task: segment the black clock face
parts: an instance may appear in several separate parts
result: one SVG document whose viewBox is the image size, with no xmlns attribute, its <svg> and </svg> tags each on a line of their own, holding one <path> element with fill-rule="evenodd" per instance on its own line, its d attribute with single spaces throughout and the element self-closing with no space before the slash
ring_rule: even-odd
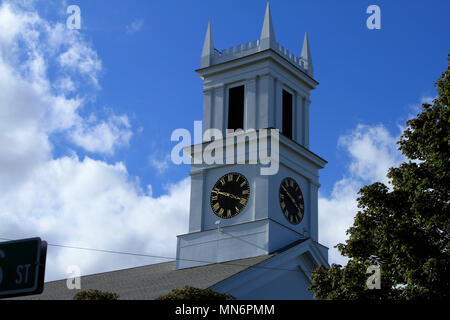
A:
<svg viewBox="0 0 450 320">
<path fill-rule="evenodd" d="M 279 193 L 279 197 L 280 205 L 282 211 L 287 220 L 292 224 L 296 225 L 300 223 L 303 218 L 304 214 L 304 199 L 301 190 L 299 186 L 295 180 L 291 178 L 285 178 L 280 185 Z"/>
<path fill-rule="evenodd" d="M 210 200 L 211 208 L 216 215 L 221 218 L 228 219 L 238 215 L 245 207 L 248 201 L 250 194 L 250 186 L 246 178 L 242 174 L 233 172 L 225 175 L 218 180 L 211 191 Z"/>
</svg>

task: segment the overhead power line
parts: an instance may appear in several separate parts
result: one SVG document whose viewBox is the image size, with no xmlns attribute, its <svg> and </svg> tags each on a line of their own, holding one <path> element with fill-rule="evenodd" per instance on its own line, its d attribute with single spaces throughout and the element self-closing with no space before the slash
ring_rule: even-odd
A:
<svg viewBox="0 0 450 320">
<path fill-rule="evenodd" d="M 219 264 L 217 263 L 233 266 L 238 266 L 259 269 L 263 269 L 284 271 L 295 272 L 299 273 L 304 272 L 311 272 L 314 270 L 305 270 L 299 267 L 298 265 L 297 269 L 288 269 L 284 268 L 268 267 L 253 265 L 249 265 L 226 261 L 226 262 L 207 261 L 203 260 L 189 259 L 179 259 L 171 257 L 162 256 L 143 253 L 134 253 L 130 252 L 109 250 L 74 246 L 47 243 L 47 246 L 69 249 L 81 250 L 102 253 L 116 254 L 150 258 L 163 259 L 171 261 L 185 261 L 201 263 L 214 264 Z M 0 240 L 11 241 L 16 240 L 3 237 L 0 237 Z"/>
</svg>

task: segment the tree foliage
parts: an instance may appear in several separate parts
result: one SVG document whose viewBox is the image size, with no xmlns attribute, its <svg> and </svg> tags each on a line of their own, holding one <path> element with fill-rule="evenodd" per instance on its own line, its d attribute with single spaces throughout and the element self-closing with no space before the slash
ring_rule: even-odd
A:
<svg viewBox="0 0 450 320">
<path fill-rule="evenodd" d="M 449 273 L 450 269 L 449 231 L 450 227 L 449 196 L 450 176 L 449 143 L 450 61 L 449 57 L 447 69 L 435 84 L 438 91 L 438 97 L 430 104 L 423 104 L 421 112 L 417 116 L 406 123 L 407 127 L 398 143 L 399 149 L 409 161 L 390 169 L 387 175 L 391 184 L 390 188 L 379 182 L 364 187 L 359 191 L 358 206 L 360 210 L 356 215 L 353 226 L 347 231 L 348 239 L 345 243 L 336 245 L 339 251 L 350 259 L 347 266 L 333 265 L 328 270 L 323 267 L 316 269 L 312 276 L 312 283 L 310 288 L 318 299 L 450 299 Z M 381 269 L 381 290 L 369 290 L 366 286 L 366 281 L 369 276 L 366 272 L 368 265 L 379 265 Z"/>
<path fill-rule="evenodd" d="M 117 300 L 119 299 L 119 295 L 115 294 L 117 293 L 106 292 L 98 290 L 88 290 L 86 291 L 81 291 L 74 295 L 73 300 Z"/>
<path fill-rule="evenodd" d="M 186 288 L 180 289 L 174 289 L 169 293 L 159 297 L 155 300 L 236 300 L 232 295 L 219 293 L 209 289 L 201 289 L 189 286 L 184 287 Z"/>
</svg>

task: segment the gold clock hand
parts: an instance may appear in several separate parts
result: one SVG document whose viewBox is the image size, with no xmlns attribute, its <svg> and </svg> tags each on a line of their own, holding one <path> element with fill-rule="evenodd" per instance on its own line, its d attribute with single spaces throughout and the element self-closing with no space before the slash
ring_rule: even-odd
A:
<svg viewBox="0 0 450 320">
<path fill-rule="evenodd" d="M 239 197 L 229 193 L 224 192 L 224 193 L 222 194 L 226 196 L 237 200 L 239 200 L 243 199 Z"/>
<path fill-rule="evenodd" d="M 224 195 L 225 196 L 229 196 L 229 194 L 225 192 L 217 191 L 213 190 L 212 192 L 218 194 Z"/>
<path fill-rule="evenodd" d="M 283 185 L 280 186 L 283 188 L 283 189 L 287 194 L 292 203 L 297 209 L 300 213 L 301 212 L 300 208 L 298 206 L 295 201 L 295 200 Z"/>
<path fill-rule="evenodd" d="M 220 194 L 225 196 L 228 197 L 238 200 L 244 199 L 243 198 L 235 196 L 235 195 L 225 192 L 217 191 L 213 190 L 212 192 L 217 193 L 215 194 Z"/>
<path fill-rule="evenodd" d="M 245 199 L 231 194 L 229 195 L 232 199 L 233 198 L 237 200 L 240 200 Z"/>
</svg>

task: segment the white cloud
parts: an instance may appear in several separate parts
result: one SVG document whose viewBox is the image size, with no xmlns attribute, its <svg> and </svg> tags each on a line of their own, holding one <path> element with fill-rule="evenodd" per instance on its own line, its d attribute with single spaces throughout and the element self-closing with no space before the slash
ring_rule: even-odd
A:
<svg viewBox="0 0 450 320">
<path fill-rule="evenodd" d="M 149 161 L 150 165 L 158 171 L 158 173 L 162 174 L 163 173 L 169 168 L 170 162 L 171 160 L 170 155 L 167 155 L 162 158 L 155 155 L 153 155 L 149 157 Z"/>
<path fill-rule="evenodd" d="M 126 26 L 126 29 L 127 33 L 132 34 L 136 33 L 137 32 L 142 28 L 144 24 L 144 20 L 142 19 L 134 19 L 131 24 Z"/>
<path fill-rule="evenodd" d="M 42 236 L 50 243 L 119 251 L 124 251 L 171 257 L 175 257 L 176 239 L 175 235 L 186 233 L 188 225 L 179 222 L 187 221 L 189 197 L 189 178 L 170 186 L 166 195 L 155 198 L 143 191 L 137 182 L 130 177 L 122 163 L 112 165 L 88 158 L 81 160 L 75 157 L 66 157 L 48 161 L 39 166 L 28 180 L 18 187 L 12 188 L 0 196 L 1 219 L 7 223 L 0 226 L 0 234 L 5 235 L 24 236 L 37 235 Z M 67 267 L 74 264 L 79 266 L 84 274 L 105 271 L 105 265 L 110 270 L 141 264 L 150 264 L 155 260 L 66 249 L 60 250 L 50 247 L 48 260 L 47 279 L 63 278 Z"/>
<path fill-rule="evenodd" d="M 129 122 L 128 117 L 124 115 L 119 117 L 114 115 L 109 117 L 106 121 L 103 121 L 93 126 L 86 122 L 76 126 L 75 130 L 71 133 L 70 137 L 75 144 L 90 152 L 110 154 L 114 154 L 115 148 L 128 145 L 132 135 Z"/>
<path fill-rule="evenodd" d="M 432 104 L 434 100 L 438 98 L 437 96 L 431 97 L 423 96 L 421 99 L 421 104 L 427 103 L 428 104 Z"/>
<path fill-rule="evenodd" d="M 392 136 L 384 126 L 380 125 L 376 126 L 358 125 L 356 129 L 350 134 L 339 138 L 338 145 L 346 149 L 352 159 L 349 168 L 349 173 L 351 176 L 367 182 L 379 181 L 386 184 L 387 180 L 386 175 L 389 168 L 399 160 L 399 155 L 397 143 L 398 137 Z"/>
<path fill-rule="evenodd" d="M 4 132 L 8 132 L 9 139 L 15 139 L 14 131 L 20 130 L 23 137 L 25 130 L 30 137 L 45 138 L 55 132 L 66 130 L 75 144 L 91 152 L 100 152 L 112 154 L 117 147 L 127 146 L 132 134 L 127 116 L 112 115 L 106 120 L 101 120 L 96 123 L 79 116 L 79 111 L 86 100 L 93 100 L 88 95 L 80 96 L 81 90 L 77 90 L 78 97 L 68 96 L 76 89 L 83 87 L 86 92 L 99 89 L 98 78 L 102 64 L 96 53 L 76 30 L 68 30 L 62 23 L 52 24 L 42 18 L 34 11 L 23 10 L 21 6 L 14 2 L 4 1 L 0 7 L 0 83 L 2 90 L 0 101 L 4 115 L 0 120 L 4 125 Z M 15 148 L 21 145 L 11 144 Z M 32 144 L 29 139 L 25 142 Z"/>
<path fill-rule="evenodd" d="M 397 149 L 399 136 L 392 135 L 383 125 L 370 126 L 366 125 L 359 125 L 350 134 L 340 137 L 337 144 L 346 151 L 350 157 L 350 163 L 343 178 L 335 183 L 330 196 L 319 195 L 319 241 L 330 248 L 329 257 L 330 263 L 346 264 L 347 259 L 341 255 L 334 246 L 340 243 L 344 243 L 347 238 L 346 230 L 353 225 L 354 218 L 358 210 L 357 205 L 357 193 L 361 187 L 378 181 L 387 184 L 388 180 L 386 175 L 389 168 L 399 165 L 404 159 Z"/>
<path fill-rule="evenodd" d="M 75 84 L 70 77 L 62 77 L 56 81 L 54 85 L 54 88 L 63 94 L 69 94 L 74 91 L 75 91 L 76 87 Z"/>
<path fill-rule="evenodd" d="M 419 103 L 410 104 L 409 107 L 409 113 L 407 117 L 408 119 L 415 118 L 422 110 L 422 108 L 421 108 L 423 104 L 428 104 L 432 105 L 434 100 L 438 98 L 438 96 L 422 96 Z M 405 128 L 406 127 L 402 128 L 405 129 Z"/>
<path fill-rule="evenodd" d="M 7 2 L 3 2 L 2 6 L 2 10 L 0 10 L 0 42 L 2 47 L 11 46 L 16 45 L 15 40 L 19 34 L 24 33 L 26 25 L 31 25 L 35 24 L 39 21 L 39 17 L 33 13 L 25 12 L 21 12 L 18 16 L 14 7 Z"/>
<path fill-rule="evenodd" d="M 83 75 L 87 75 L 92 82 L 98 87 L 98 74 L 102 68 L 102 64 L 100 60 L 99 60 L 95 51 L 85 44 L 80 44 L 78 41 L 76 44 L 71 46 L 64 52 L 59 55 L 58 59 L 60 66 L 66 69 L 73 71 L 78 71 Z"/>
<path fill-rule="evenodd" d="M 12 238 L 39 236 L 51 243 L 175 257 L 176 234 L 186 233 L 189 196 L 189 179 L 184 180 L 168 187 L 167 194 L 154 198 L 149 191 L 142 190 L 138 179 L 129 174 L 122 162 L 112 164 L 87 157 L 80 159 L 76 154 L 55 158 L 53 153 L 52 136 L 57 133 L 90 152 L 111 154 L 118 147 L 128 144 L 132 133 L 128 116 L 111 114 L 105 120 L 92 115 L 85 119 L 79 112 L 87 100 L 92 101 L 92 97 L 83 93 L 99 90 L 98 77 L 101 70 L 101 63 L 95 51 L 77 31 L 65 29 L 61 24 L 53 24 L 41 18 L 28 4 L 26 8 L 21 7 L 21 2 L 3 1 L 0 6 L 0 236 Z M 83 274 L 98 272 L 124 267 L 155 262 L 151 259 L 49 247 L 47 270 L 47 280 L 66 277 L 66 268 L 70 265 L 79 265 Z"/>
</svg>

